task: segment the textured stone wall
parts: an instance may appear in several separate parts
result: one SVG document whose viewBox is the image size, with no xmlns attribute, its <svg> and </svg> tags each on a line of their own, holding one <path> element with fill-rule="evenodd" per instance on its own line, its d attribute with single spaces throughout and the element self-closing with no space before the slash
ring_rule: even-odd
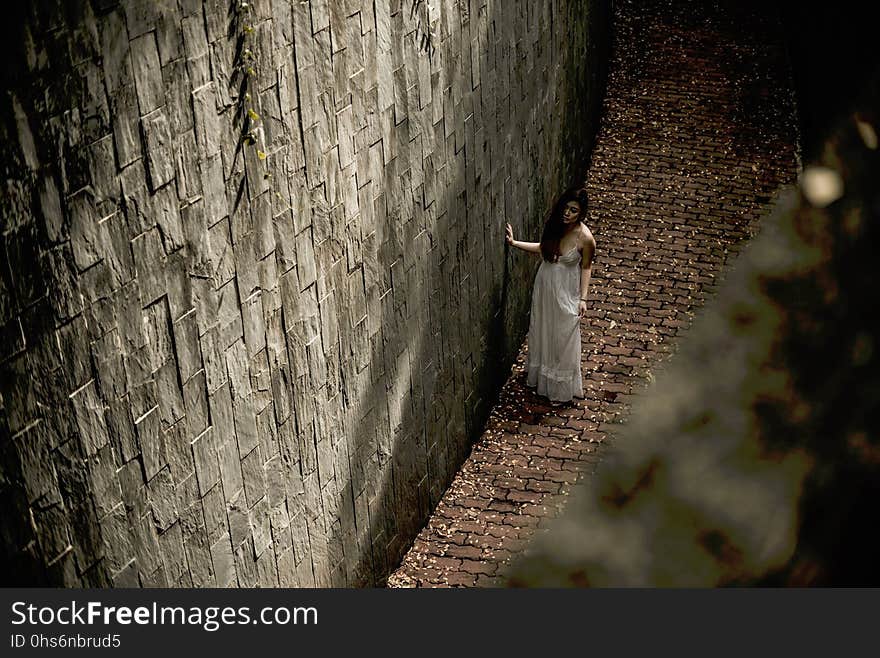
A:
<svg viewBox="0 0 880 658">
<path fill-rule="evenodd" d="M 15 8 L 6 28 L 17 54 L 7 61 L 0 118 L 2 273 L 0 277 L 0 495 L 4 582 L 77 586 L 319 586 L 381 583 L 414 536 L 463 459 L 522 335 L 530 279 L 528 258 L 505 262 L 502 226 L 509 217 L 521 235 L 535 235 L 550 197 L 583 172 L 597 121 L 608 7 L 598 1 L 362 0 L 135 0 L 39 1 Z"/>
</svg>

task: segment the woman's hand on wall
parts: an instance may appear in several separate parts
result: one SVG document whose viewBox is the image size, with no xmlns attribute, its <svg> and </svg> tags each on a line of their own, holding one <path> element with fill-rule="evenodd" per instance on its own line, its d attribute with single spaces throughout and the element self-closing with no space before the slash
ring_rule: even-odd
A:
<svg viewBox="0 0 880 658">
<path fill-rule="evenodd" d="M 514 241 L 512 226 L 508 223 L 506 225 L 506 237 L 505 235 L 506 244 L 512 245 Z"/>
</svg>

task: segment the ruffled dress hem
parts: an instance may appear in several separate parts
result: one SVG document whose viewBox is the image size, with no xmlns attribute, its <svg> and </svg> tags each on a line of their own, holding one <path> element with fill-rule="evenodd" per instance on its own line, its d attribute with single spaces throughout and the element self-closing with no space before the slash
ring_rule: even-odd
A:
<svg viewBox="0 0 880 658">
<path fill-rule="evenodd" d="M 572 370 L 562 371 L 536 365 L 528 365 L 526 386 L 534 388 L 538 394 L 546 397 L 554 402 L 567 402 L 574 398 L 583 398 L 583 391 L 582 376 L 580 370 Z"/>
</svg>

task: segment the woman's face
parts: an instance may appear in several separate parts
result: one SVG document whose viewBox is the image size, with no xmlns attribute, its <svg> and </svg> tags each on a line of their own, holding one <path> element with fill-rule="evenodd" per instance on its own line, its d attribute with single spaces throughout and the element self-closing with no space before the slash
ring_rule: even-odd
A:
<svg viewBox="0 0 880 658">
<path fill-rule="evenodd" d="M 572 224 L 579 220 L 581 212 L 581 205 L 576 201 L 569 201 L 563 209 L 562 220 L 564 224 Z"/>
</svg>

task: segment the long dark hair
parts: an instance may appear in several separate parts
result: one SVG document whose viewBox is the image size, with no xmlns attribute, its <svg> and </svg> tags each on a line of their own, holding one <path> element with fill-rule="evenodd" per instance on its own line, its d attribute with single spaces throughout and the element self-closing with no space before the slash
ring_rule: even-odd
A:
<svg viewBox="0 0 880 658">
<path fill-rule="evenodd" d="M 541 252 L 544 259 L 549 262 L 556 262 L 561 255 L 560 250 L 560 243 L 568 228 L 563 221 L 563 212 L 567 204 L 572 201 L 577 202 L 581 209 L 577 222 L 582 222 L 587 212 L 587 194 L 583 188 L 569 188 L 557 200 L 545 221 L 540 244 Z"/>
</svg>

